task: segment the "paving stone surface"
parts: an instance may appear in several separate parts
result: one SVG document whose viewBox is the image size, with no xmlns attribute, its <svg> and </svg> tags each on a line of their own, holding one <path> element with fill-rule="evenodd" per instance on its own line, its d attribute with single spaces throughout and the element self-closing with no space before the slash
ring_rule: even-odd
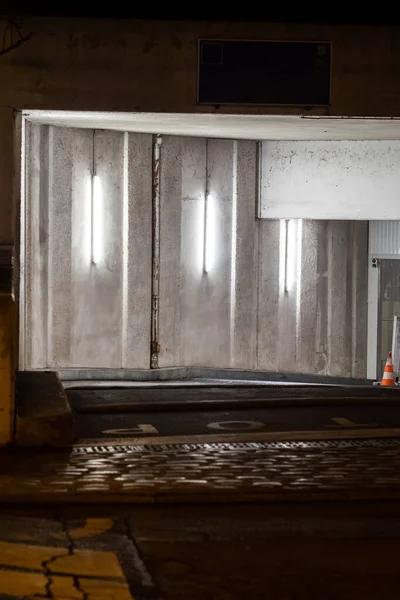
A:
<svg viewBox="0 0 400 600">
<path fill-rule="evenodd" d="M 400 440 L 366 440 L 330 443 L 307 442 L 228 444 L 209 444 L 143 447 L 139 446 L 77 448 L 66 451 L 33 453 L 3 453 L 1 457 L 0 484 L 0 502 L 89 502 L 93 503 L 115 501 L 127 502 L 224 501 L 330 498 L 400 498 Z"/>
</svg>

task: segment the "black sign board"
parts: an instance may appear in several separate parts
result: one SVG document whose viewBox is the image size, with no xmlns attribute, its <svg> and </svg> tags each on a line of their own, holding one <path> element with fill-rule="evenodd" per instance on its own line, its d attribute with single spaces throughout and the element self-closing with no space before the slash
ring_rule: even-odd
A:
<svg viewBox="0 0 400 600">
<path fill-rule="evenodd" d="M 205 104 L 241 104 L 309 106 L 328 106 L 330 101 L 331 44 L 326 42 L 270 41 L 199 40 L 198 78 L 198 102 Z"/>
</svg>

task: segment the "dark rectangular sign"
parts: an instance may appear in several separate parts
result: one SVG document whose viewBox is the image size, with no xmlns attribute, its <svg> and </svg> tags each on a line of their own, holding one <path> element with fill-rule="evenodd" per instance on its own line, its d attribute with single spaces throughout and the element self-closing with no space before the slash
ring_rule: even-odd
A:
<svg viewBox="0 0 400 600">
<path fill-rule="evenodd" d="M 330 101 L 331 44 L 326 42 L 303 42 L 199 40 L 198 78 L 198 102 L 206 104 L 244 104 L 314 106 L 328 106 Z"/>
</svg>

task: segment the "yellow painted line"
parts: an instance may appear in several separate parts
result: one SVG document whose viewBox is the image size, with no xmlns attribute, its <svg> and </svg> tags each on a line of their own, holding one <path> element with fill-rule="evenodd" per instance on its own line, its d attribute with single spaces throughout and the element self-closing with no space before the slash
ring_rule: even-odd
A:
<svg viewBox="0 0 400 600">
<path fill-rule="evenodd" d="M 46 591 L 47 578 L 44 574 L 38 573 L 11 572 L 4 570 L 0 570 L 0 598 L 7 595 L 21 597 L 34 596 L 35 594 L 39 594 L 43 597 L 45 597 Z"/>
<path fill-rule="evenodd" d="M 22 544 L 18 544 L 10 542 L 0 541 L 0 565 L 16 567 L 34 570 L 43 571 L 42 563 L 54 557 L 65 555 L 67 552 L 67 548 L 57 547 L 48 547 Z"/>
<path fill-rule="evenodd" d="M 400 437 L 400 428 L 382 429 L 378 428 L 376 429 L 343 429 L 331 431 L 322 430 L 312 431 L 298 431 L 264 432 L 213 434 L 192 435 L 160 436 L 137 438 L 97 438 L 85 439 L 74 447 L 97 446 L 152 445 L 177 444 L 194 444 L 248 442 L 299 441 L 328 440 L 378 438 Z"/>
<path fill-rule="evenodd" d="M 83 600 L 83 594 L 75 587 L 75 583 L 73 577 L 69 577 L 51 576 L 52 581 L 50 586 L 50 590 L 53 598 L 57 599 L 61 598 L 65 598 L 69 600 Z"/>
<path fill-rule="evenodd" d="M 90 519 L 90 518 L 86 520 L 86 523 L 83 527 L 74 529 L 69 532 L 70 537 L 73 539 L 79 539 L 91 537 L 98 535 L 112 528 L 113 524 L 112 519 Z"/>
<path fill-rule="evenodd" d="M 60 600 L 83 600 L 83 594 L 86 594 L 89 600 L 134 600 L 129 590 L 129 585 L 125 582 L 121 582 L 93 579 L 79 578 L 79 584 L 82 594 L 74 585 L 73 577 L 57 576 L 52 575 L 50 588 L 53 598 Z M 32 600 L 39 597 L 46 597 L 46 587 L 48 580 L 44 574 L 40 573 L 16 572 L 14 571 L 0 570 L 0 598 L 6 595 L 28 598 Z"/>
<path fill-rule="evenodd" d="M 43 562 L 53 560 L 48 565 L 48 570 L 52 573 L 58 573 L 82 576 L 97 576 L 123 579 L 124 575 L 118 560 L 115 554 L 111 552 L 107 552 L 86 550 L 75 550 L 72 555 L 67 554 L 66 548 L 26 545 L 0 541 L 0 565 L 43 571 Z"/>
<path fill-rule="evenodd" d="M 146 434 L 158 434 L 159 432 L 153 425 L 149 424 L 139 424 L 134 427 L 123 429 L 115 429 L 103 430 L 103 434 L 114 435 L 119 433 L 123 435 L 133 435 L 141 433 Z"/>
<path fill-rule="evenodd" d="M 47 565 L 50 572 L 76 575 L 81 576 L 95 576 L 108 577 L 125 578 L 118 560 L 115 554 L 111 552 L 84 550 L 74 550 L 73 554 L 56 558 L 56 559 Z"/>
<path fill-rule="evenodd" d="M 134 600 L 131 594 L 127 583 L 108 581 L 104 581 L 93 579 L 89 579 L 79 578 L 80 587 L 84 593 L 88 596 L 89 600 Z"/>
</svg>

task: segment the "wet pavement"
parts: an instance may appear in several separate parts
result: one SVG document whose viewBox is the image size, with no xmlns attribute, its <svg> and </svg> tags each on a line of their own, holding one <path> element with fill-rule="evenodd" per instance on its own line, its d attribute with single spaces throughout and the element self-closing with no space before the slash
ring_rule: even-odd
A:
<svg viewBox="0 0 400 600">
<path fill-rule="evenodd" d="M 75 418 L 75 434 L 77 440 L 117 437 L 158 436 L 205 436 L 219 433 L 278 432 L 308 432 L 323 431 L 327 437 L 337 431 L 372 429 L 394 429 L 400 436 L 400 403 L 383 406 L 378 404 L 362 406 L 347 405 L 337 406 L 269 407 L 229 408 L 225 409 L 217 408 L 187 410 L 183 408 L 171 410 L 163 409 L 149 411 L 144 407 L 133 412 L 113 412 L 111 407 L 110 412 L 78 413 Z"/>
<path fill-rule="evenodd" d="M 399 585 L 398 556 L 400 545 L 399 505 L 395 503 L 325 504 L 318 505 L 303 503 L 286 505 L 272 504 L 246 506 L 197 506 L 141 507 L 118 509 L 106 506 L 74 509 L 63 507 L 19 510 L 4 508 L 0 516 L 0 597 L 5 600 L 48 598 L 56 600 L 135 600 L 158 599 L 172 600 L 237 599 L 312 600 L 397 599 Z"/>
<path fill-rule="evenodd" d="M 144 388 L 129 388 L 67 389 L 68 398 L 74 412 L 76 440 L 143 437 L 151 439 L 172 437 L 171 442 L 194 442 L 202 436 L 202 441 L 215 441 L 220 434 L 231 433 L 235 434 L 252 433 L 264 434 L 264 439 L 276 439 L 282 433 L 281 439 L 285 439 L 285 433 L 298 433 L 295 439 L 313 439 L 318 431 L 320 439 L 340 437 L 350 431 L 365 432 L 365 438 L 383 435 L 400 436 L 400 398 L 398 390 L 368 387 L 294 386 L 283 387 L 271 386 L 214 387 Z"/>
<path fill-rule="evenodd" d="M 5 451 L 1 452 L 0 489 L 0 503 L 133 503 L 137 504 L 158 503 L 229 502 L 233 503 L 336 499 L 400 499 L 400 439 L 379 439 L 265 443 L 263 442 L 199 444 L 119 445 L 85 446 L 55 451 Z"/>
<path fill-rule="evenodd" d="M 56 449 L 1 449 L 0 454 L 0 599 L 17 600 L 48 598 L 56 600 L 237 599 L 312 600 L 397 599 L 400 580 L 397 557 L 400 550 L 400 410 L 397 405 L 397 391 L 382 391 L 379 403 L 371 392 L 356 392 L 350 403 L 331 387 L 326 402 L 305 388 L 301 392 L 288 387 L 287 396 L 292 406 L 276 405 L 271 389 L 268 393 L 269 406 L 261 389 L 242 388 L 234 398 L 246 406 L 230 405 L 232 393 L 227 387 L 223 390 L 210 388 L 206 397 L 213 405 L 198 405 L 205 391 L 191 392 L 168 389 L 166 394 L 143 389 L 132 398 L 132 392 L 121 388 L 116 398 L 115 390 L 68 391 L 75 413 L 76 446 Z M 293 397 L 313 404 L 293 404 Z M 180 401 L 180 392 L 186 397 L 185 410 Z"/>
</svg>

